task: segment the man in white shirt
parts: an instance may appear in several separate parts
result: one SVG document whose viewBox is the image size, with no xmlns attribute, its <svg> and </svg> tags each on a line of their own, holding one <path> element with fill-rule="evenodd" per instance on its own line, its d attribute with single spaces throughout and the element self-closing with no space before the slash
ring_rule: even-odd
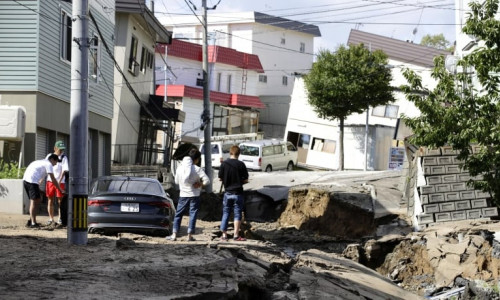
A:
<svg viewBox="0 0 500 300">
<path fill-rule="evenodd" d="M 65 184 L 65 176 L 69 169 L 68 159 L 64 152 L 66 148 L 63 141 L 57 141 L 54 146 L 54 153 L 59 157 L 59 162 L 53 167 L 54 175 L 61 189 L 64 190 L 66 189 Z M 59 217 L 57 223 L 58 225 L 62 225 L 62 219 L 61 210 L 62 200 L 64 195 L 57 190 L 49 175 L 46 182 L 46 195 L 48 199 L 47 210 L 48 210 L 49 218 L 47 225 L 51 225 L 54 221 L 54 198 L 57 198 L 58 204 L 58 215 Z M 46 158 L 47 159 L 52 154 L 48 154 Z"/>
<path fill-rule="evenodd" d="M 27 224 L 28 227 L 35 228 L 40 226 L 36 222 L 36 207 L 40 201 L 41 197 L 39 185 L 47 175 L 49 176 L 56 187 L 61 193 L 65 193 L 60 187 L 57 180 L 54 176 L 53 166 L 57 164 L 59 160 L 57 154 L 50 154 L 47 159 L 37 160 L 29 164 L 24 174 L 23 178 L 23 182 L 25 190 L 30 200 L 30 219 Z"/>
</svg>

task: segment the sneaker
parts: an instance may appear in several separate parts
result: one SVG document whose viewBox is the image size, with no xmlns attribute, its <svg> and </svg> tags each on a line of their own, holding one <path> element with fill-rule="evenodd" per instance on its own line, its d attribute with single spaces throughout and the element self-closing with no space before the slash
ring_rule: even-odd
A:
<svg viewBox="0 0 500 300">
<path fill-rule="evenodd" d="M 30 224 L 29 228 L 39 228 L 40 226 L 40 224 L 38 223 L 34 224 Z"/>
<path fill-rule="evenodd" d="M 31 227 L 31 219 L 29 219 L 26 224 L 26 227 Z"/>
<path fill-rule="evenodd" d="M 234 237 L 233 240 L 236 241 L 246 241 L 246 239 L 245 238 L 238 236 L 240 237 Z"/>
<path fill-rule="evenodd" d="M 62 225 L 62 221 L 63 220 L 59 219 L 58 218 L 57 225 Z"/>
<path fill-rule="evenodd" d="M 219 239 L 222 241 L 227 241 L 228 239 L 228 238 L 223 236 Z"/>
<path fill-rule="evenodd" d="M 166 239 L 166 240 L 171 241 L 176 241 L 176 237 L 171 236 L 167 236 Z"/>
<path fill-rule="evenodd" d="M 195 241 L 197 240 L 192 237 L 189 237 L 187 241 Z"/>
<path fill-rule="evenodd" d="M 48 226 L 49 226 L 55 221 L 52 220 L 48 220 L 46 224 Z"/>
</svg>

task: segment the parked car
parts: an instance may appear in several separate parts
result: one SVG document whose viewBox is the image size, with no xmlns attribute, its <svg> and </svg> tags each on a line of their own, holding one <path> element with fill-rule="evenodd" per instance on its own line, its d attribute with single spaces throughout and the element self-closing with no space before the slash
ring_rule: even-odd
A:
<svg viewBox="0 0 500 300">
<path fill-rule="evenodd" d="M 97 233 L 134 232 L 146 232 L 159 235 L 166 235 L 170 234 L 175 213 L 175 207 L 173 201 L 165 191 L 160 183 L 157 179 L 142 177 L 110 176 L 103 176 L 96 179 L 91 183 L 88 201 L 88 233 Z"/>
<path fill-rule="evenodd" d="M 239 160 L 244 162 L 247 168 L 250 170 L 272 172 L 270 171 L 284 169 L 292 171 L 297 162 L 298 152 L 292 143 L 284 141 L 271 139 L 266 140 L 260 140 L 245 142 L 239 144 L 240 152 Z"/>
<path fill-rule="evenodd" d="M 211 149 L 212 147 L 211 155 L 212 167 L 215 168 L 219 168 L 222 162 L 230 157 L 230 150 L 231 146 L 236 144 L 233 142 L 228 142 L 214 141 L 216 142 L 211 142 Z M 205 145 L 201 143 L 200 148 L 200 152 L 202 153 L 201 162 L 201 167 L 205 168 Z"/>
</svg>

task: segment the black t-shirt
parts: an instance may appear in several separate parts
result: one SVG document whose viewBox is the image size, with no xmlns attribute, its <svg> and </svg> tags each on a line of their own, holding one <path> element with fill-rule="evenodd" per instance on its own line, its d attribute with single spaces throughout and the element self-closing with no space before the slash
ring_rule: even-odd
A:
<svg viewBox="0 0 500 300">
<path fill-rule="evenodd" d="M 226 159 L 221 165 L 219 169 L 218 177 L 222 180 L 226 192 L 241 194 L 243 191 L 243 182 L 249 178 L 248 172 L 245 164 L 237 159 Z"/>
</svg>

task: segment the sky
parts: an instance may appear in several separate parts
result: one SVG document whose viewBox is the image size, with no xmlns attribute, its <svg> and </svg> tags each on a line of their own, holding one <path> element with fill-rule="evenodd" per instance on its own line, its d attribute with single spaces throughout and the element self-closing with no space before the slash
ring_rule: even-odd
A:
<svg viewBox="0 0 500 300">
<path fill-rule="evenodd" d="M 451 44 L 455 41 L 455 17 L 454 0 L 249 0 L 207 0 L 207 8 L 217 5 L 215 10 L 209 10 L 208 20 L 212 11 L 224 12 L 256 11 L 319 26 L 322 36 L 314 40 L 316 53 L 319 49 L 335 50 L 341 44 L 347 44 L 350 30 L 355 29 L 401 40 L 410 40 L 416 43 L 420 43 L 422 37 L 428 34 L 434 35 L 442 33 Z M 195 12 L 200 15 L 201 11 L 202 0 L 155 0 L 155 11 L 165 16 L 183 14 L 193 14 L 188 4 L 196 6 Z"/>
</svg>

